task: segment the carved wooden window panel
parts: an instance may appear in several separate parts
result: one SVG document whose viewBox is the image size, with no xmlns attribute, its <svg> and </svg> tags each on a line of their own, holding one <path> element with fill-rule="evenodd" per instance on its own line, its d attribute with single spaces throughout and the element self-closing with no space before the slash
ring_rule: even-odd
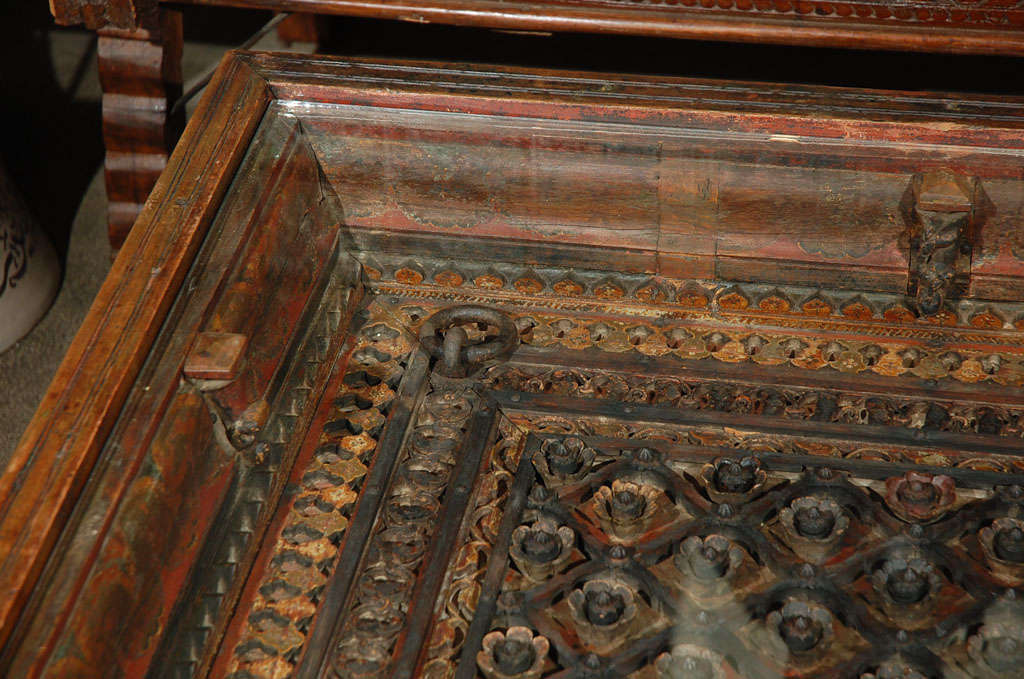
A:
<svg viewBox="0 0 1024 679">
<path fill-rule="evenodd" d="M 958 407 L 931 394 L 866 395 L 851 385 L 783 386 L 758 381 L 757 370 L 723 371 L 709 358 L 689 359 L 685 378 L 666 357 L 605 361 L 600 352 L 550 343 L 572 323 L 592 341 L 612 323 L 583 313 L 546 322 L 542 309 L 461 306 L 448 288 L 369 281 L 369 305 L 356 316 L 355 345 L 346 373 L 332 377 L 324 432 L 306 468 L 297 465 L 298 498 L 277 511 L 286 518 L 261 572 L 234 617 L 238 635 L 221 660 L 231 676 L 273 676 L 280 669 L 303 676 L 374 677 L 674 677 L 881 676 L 970 676 L 1011 671 L 1021 612 L 1012 592 L 1024 574 L 1020 512 L 1024 500 L 1014 440 L 1005 438 L 1019 420 L 1018 410 L 979 407 L 971 434 L 939 416 Z M 493 365 L 472 366 L 470 377 L 445 377 L 444 360 L 423 348 L 423 324 L 452 309 L 512 318 L 523 345 Z M 463 340 L 471 346 L 497 334 L 473 320 Z M 619 322 L 644 336 L 673 337 L 673 330 Z M 337 553 L 319 561 L 303 553 L 326 539 Z"/>
<path fill-rule="evenodd" d="M 370 224 L 340 230 L 305 327 L 312 332 L 289 361 L 294 371 L 253 439 L 269 451 L 296 451 L 284 492 L 260 544 L 245 542 L 255 506 L 237 498 L 218 549 L 258 549 L 233 608 L 209 593 L 227 588 L 219 554 L 204 558 L 189 601 L 165 638 L 158 675 L 252 677 L 659 678 L 875 677 L 1003 676 L 1024 646 L 1014 622 L 1021 614 L 1009 592 L 1024 582 L 1020 445 L 1024 408 L 999 388 L 1019 389 L 1024 369 L 1012 338 L 996 329 L 1021 314 L 1018 302 L 965 300 L 963 280 L 932 310 L 915 298 L 913 258 L 927 238 L 912 239 L 904 268 L 888 269 L 879 292 L 869 266 L 851 290 L 631 272 L 609 270 L 605 257 L 584 247 L 546 255 L 543 248 L 504 251 L 483 239 L 461 238 L 462 256 L 443 257 L 451 239 L 403 229 L 400 240 L 372 220 L 404 222 L 358 182 L 379 153 L 410 154 L 413 173 L 478 162 L 443 135 L 388 150 L 390 126 L 408 125 L 414 138 L 436 125 L 473 138 L 474 124 L 427 114 L 313 107 L 299 112 L 283 107 L 265 122 L 263 135 L 311 145 L 308 183 L 318 198 L 299 233 L 321 233 L 334 216 Z M 891 188 L 892 212 L 912 227 L 921 209 L 953 209 L 965 240 L 987 214 L 957 177 L 934 173 Z M 463 217 L 478 222 L 508 196 L 478 197 L 460 183 L 456 193 L 400 186 L 392 197 L 436 229 Z M 798 247 L 813 256 L 875 257 L 852 233 L 822 245 L 807 235 Z M 245 412 L 226 432 L 249 447 Z M 553 125 L 551 140 L 587 132 Z M 632 176 L 628 153 L 609 172 Z M 351 137 L 323 137 L 329 125 L 340 125 Z M 719 272 L 744 273 L 725 256 Z M 501 134 L 518 135 L 517 124 L 503 121 Z M 354 178 L 329 167 L 342 161 Z M 310 394 L 323 393 L 314 413 Z"/>
</svg>

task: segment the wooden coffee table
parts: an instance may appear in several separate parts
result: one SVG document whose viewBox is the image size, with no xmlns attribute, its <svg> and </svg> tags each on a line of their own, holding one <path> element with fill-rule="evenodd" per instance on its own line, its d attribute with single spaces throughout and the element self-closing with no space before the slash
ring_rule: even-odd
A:
<svg viewBox="0 0 1024 679">
<path fill-rule="evenodd" d="M 1024 343 L 1024 100 L 519 70 L 233 53 L 211 83 L 0 484 L 2 675 L 16 677 L 671 677 L 679 667 L 706 677 L 866 677 L 1014 676 L 1024 578 Z"/>
</svg>

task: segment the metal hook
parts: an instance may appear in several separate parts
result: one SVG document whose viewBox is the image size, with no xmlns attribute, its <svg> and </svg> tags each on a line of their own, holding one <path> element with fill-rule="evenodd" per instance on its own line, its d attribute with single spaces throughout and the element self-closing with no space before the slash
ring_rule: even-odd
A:
<svg viewBox="0 0 1024 679">
<path fill-rule="evenodd" d="M 492 308 L 473 305 L 465 305 L 446 308 L 437 312 L 425 321 L 421 328 L 420 337 L 422 345 L 438 362 L 436 369 L 443 375 L 449 377 L 465 377 L 474 372 L 486 362 L 507 358 L 519 345 L 519 333 L 513 321 L 507 314 Z M 468 333 L 460 326 L 472 323 L 484 325 L 497 329 L 497 335 L 477 344 L 470 342 Z"/>
</svg>

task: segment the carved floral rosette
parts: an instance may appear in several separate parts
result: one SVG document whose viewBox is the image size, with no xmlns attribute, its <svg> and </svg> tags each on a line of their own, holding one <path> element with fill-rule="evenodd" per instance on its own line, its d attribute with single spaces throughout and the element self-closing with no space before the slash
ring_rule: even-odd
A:
<svg viewBox="0 0 1024 679">
<path fill-rule="evenodd" d="M 571 559 L 575 538 L 574 530 L 567 526 L 560 526 L 549 518 L 540 518 L 531 525 L 522 525 L 514 530 L 511 539 L 510 556 L 527 579 L 536 582 L 541 582 L 559 571 Z"/>
<path fill-rule="evenodd" d="M 979 540 L 985 560 L 995 576 L 1013 587 L 1024 583 L 1024 521 L 1011 517 L 1003 517 L 994 520 L 992 524 L 979 530 Z"/>
<path fill-rule="evenodd" d="M 657 503 L 662 491 L 645 484 L 616 479 L 609 485 L 603 485 L 595 493 L 593 499 L 594 513 L 608 533 L 621 540 L 628 541 L 637 538 L 650 524 L 657 509 Z"/>
<path fill-rule="evenodd" d="M 553 438 L 545 440 L 538 451 L 533 456 L 532 461 L 548 487 L 554 487 L 579 481 L 591 471 L 596 455 L 595 451 L 578 438 L 571 436 L 563 439 Z"/>
<path fill-rule="evenodd" d="M 833 553 L 849 526 L 849 518 L 835 500 L 824 496 L 804 496 L 794 500 L 779 512 L 779 521 L 786 540 L 798 555 L 808 561 L 820 563 Z"/>
<path fill-rule="evenodd" d="M 1024 668 L 1024 627 L 1021 620 L 990 623 L 984 624 L 975 635 L 968 639 L 967 650 L 972 663 L 972 672 L 977 676 L 999 679 L 1020 676 L 1021 669 Z"/>
<path fill-rule="evenodd" d="M 573 621 L 582 640 L 592 647 L 604 646 L 627 638 L 637 620 L 636 592 L 629 584 L 617 579 L 604 578 L 589 580 L 580 588 L 574 589 L 567 598 Z"/>
<path fill-rule="evenodd" d="M 673 562 L 682 577 L 681 584 L 684 591 L 698 595 L 719 595 L 729 592 L 730 585 L 743 561 L 744 557 L 743 549 L 723 535 L 713 534 L 704 537 L 692 536 L 685 539 L 673 557 Z"/>
<path fill-rule="evenodd" d="M 919 624 L 922 617 L 934 607 L 943 584 L 942 578 L 934 564 L 922 553 L 916 549 L 905 549 L 890 555 L 871 576 L 872 584 L 886 614 L 894 620 L 905 626 Z"/>
<path fill-rule="evenodd" d="M 709 649 L 691 644 L 678 644 L 671 647 L 670 652 L 659 655 L 655 661 L 656 679 L 688 679 L 692 677 L 698 677 L 702 679 L 725 679 L 726 675 L 723 666 L 725 662 L 723 656 Z"/>
<path fill-rule="evenodd" d="M 483 637 L 481 650 L 477 655 L 477 664 L 487 679 L 540 679 L 544 668 L 544 662 L 549 650 L 550 644 L 545 636 L 535 635 L 528 627 L 512 626 L 506 632 L 492 631 Z"/>
<path fill-rule="evenodd" d="M 700 474 L 709 497 L 715 502 L 722 504 L 741 504 L 760 493 L 767 481 L 767 474 L 757 457 L 748 456 L 737 459 L 725 457 L 717 458 L 702 468 Z"/>
<path fill-rule="evenodd" d="M 789 598 L 780 609 L 770 612 L 765 620 L 771 642 L 771 649 L 778 658 L 784 660 L 806 660 L 827 653 L 834 636 L 834 620 L 830 611 L 817 602 L 800 598 Z"/>
<path fill-rule="evenodd" d="M 928 523 L 939 520 L 952 509 L 956 500 L 955 482 L 948 476 L 909 471 L 902 476 L 887 479 L 885 485 L 886 489 L 885 500 L 890 509 L 899 517 L 907 522 Z"/>
</svg>

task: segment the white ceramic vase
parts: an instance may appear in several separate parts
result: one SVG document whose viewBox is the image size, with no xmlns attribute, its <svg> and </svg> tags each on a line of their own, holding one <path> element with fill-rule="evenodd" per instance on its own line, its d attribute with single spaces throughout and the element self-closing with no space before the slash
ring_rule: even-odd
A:
<svg viewBox="0 0 1024 679">
<path fill-rule="evenodd" d="M 50 306 L 59 287 L 61 276 L 60 264 L 50 240 L 41 230 L 12 184 L 2 165 L 0 165 L 0 353 L 25 336 L 42 317 Z"/>
</svg>

